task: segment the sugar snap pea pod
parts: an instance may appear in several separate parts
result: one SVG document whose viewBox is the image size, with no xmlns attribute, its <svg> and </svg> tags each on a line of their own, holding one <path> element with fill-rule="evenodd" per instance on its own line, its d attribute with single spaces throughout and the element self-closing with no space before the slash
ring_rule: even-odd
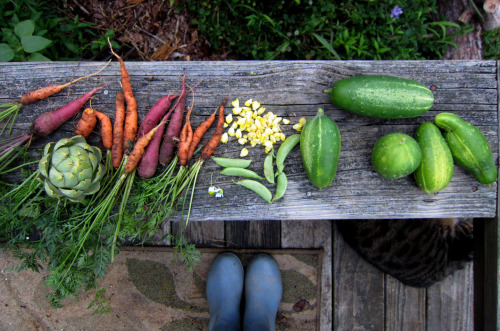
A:
<svg viewBox="0 0 500 331">
<path fill-rule="evenodd" d="M 261 179 L 259 180 L 265 179 L 259 175 L 255 172 L 251 170 L 243 168 L 232 167 L 228 167 L 223 169 L 220 173 L 221 174 L 229 176 L 237 176 L 256 179 Z"/>
<path fill-rule="evenodd" d="M 247 168 L 250 164 L 253 161 L 249 159 L 229 158 L 217 157 L 212 157 L 215 163 L 225 168 L 228 167 Z"/>
<path fill-rule="evenodd" d="M 299 143 L 300 139 L 300 134 L 293 134 L 285 139 L 285 140 L 280 146 L 277 153 L 276 158 L 276 164 L 278 169 L 278 173 L 282 172 L 284 168 L 284 162 L 286 158 L 292 149 Z"/>
<path fill-rule="evenodd" d="M 487 140 L 480 130 L 476 127 L 455 114 L 449 113 L 440 113 L 435 118 L 435 124 L 442 129 L 445 130 L 444 137 L 448 144 L 452 153 L 454 159 L 457 164 L 465 168 L 473 173 L 477 181 L 483 184 L 492 184 L 497 178 L 497 171 L 493 155 Z"/>
<path fill-rule="evenodd" d="M 287 177 L 284 172 L 280 172 L 277 177 L 277 182 L 276 191 L 272 201 L 273 202 L 283 197 L 286 191 L 288 182 Z"/>
<path fill-rule="evenodd" d="M 247 188 L 258 194 L 260 196 L 266 201 L 270 203 L 272 203 L 272 194 L 268 188 L 259 182 L 250 179 L 247 179 L 236 182 L 235 183 Z"/>
<path fill-rule="evenodd" d="M 273 150 L 271 150 L 269 154 L 266 157 L 264 161 L 264 175 L 266 179 L 269 183 L 274 184 L 275 182 L 274 176 L 273 157 Z"/>
</svg>

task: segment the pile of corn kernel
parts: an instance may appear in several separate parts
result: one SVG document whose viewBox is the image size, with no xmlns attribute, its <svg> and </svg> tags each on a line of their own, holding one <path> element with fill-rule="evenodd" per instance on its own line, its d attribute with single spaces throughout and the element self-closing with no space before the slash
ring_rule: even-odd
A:
<svg viewBox="0 0 500 331">
<path fill-rule="evenodd" d="M 280 124 L 290 125 L 290 120 L 278 116 L 271 112 L 266 112 L 266 108 L 261 106 L 260 102 L 253 100 L 246 100 L 241 108 L 239 99 L 235 99 L 232 103 L 232 112 L 225 117 L 225 122 L 224 127 L 229 129 L 223 134 L 220 142 L 227 143 L 231 137 L 235 137 L 240 145 L 244 146 L 248 144 L 252 147 L 262 145 L 265 149 L 265 153 L 269 153 L 272 150 L 275 143 L 286 140 L 286 135 L 282 132 Z M 305 118 L 301 118 L 297 124 L 293 125 L 294 129 L 300 132 L 305 122 Z M 246 157 L 249 152 L 247 148 L 243 147 L 240 153 L 240 157 Z"/>
</svg>

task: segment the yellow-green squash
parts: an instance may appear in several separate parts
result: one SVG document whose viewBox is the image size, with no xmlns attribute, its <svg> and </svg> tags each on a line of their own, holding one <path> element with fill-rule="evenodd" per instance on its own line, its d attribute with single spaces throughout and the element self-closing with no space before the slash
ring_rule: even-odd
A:
<svg viewBox="0 0 500 331">
<path fill-rule="evenodd" d="M 476 127 L 455 114 L 445 112 L 437 115 L 434 120 L 436 125 L 441 129 L 445 130 L 444 137 L 448 144 L 452 153 L 454 159 L 457 164 L 472 172 L 479 183 L 486 184 L 490 184 L 496 181 L 497 177 L 497 170 L 492 152 L 487 140 L 480 130 Z"/>
<path fill-rule="evenodd" d="M 439 128 L 432 123 L 422 123 L 417 129 L 415 133 L 415 139 L 419 144 L 422 154 L 421 164 L 414 173 L 415 180 L 420 188 L 424 191 L 430 194 L 437 192 L 445 188 L 452 179 L 454 168 L 453 156 L 447 143 L 443 137 Z"/>
<path fill-rule="evenodd" d="M 360 115 L 382 118 L 407 118 L 419 116 L 428 111 L 433 106 L 434 98 L 432 91 L 419 82 L 409 79 L 398 77 L 383 75 L 363 75 L 342 79 L 334 83 L 330 91 L 330 99 L 333 104 L 347 111 Z"/>
<path fill-rule="evenodd" d="M 376 172 L 381 176 L 387 179 L 394 180 L 408 175 L 414 172 L 420 164 L 422 155 L 419 145 L 415 139 L 404 133 L 391 133 L 382 137 L 376 142 L 372 151 L 372 164 Z"/>
<path fill-rule="evenodd" d="M 316 116 L 307 121 L 300 134 L 300 147 L 303 164 L 307 175 L 312 184 L 318 188 L 322 189 L 330 185 L 335 178 L 341 149 L 341 136 L 338 128 L 334 121 L 324 114 L 323 109 L 319 109 Z"/>
</svg>

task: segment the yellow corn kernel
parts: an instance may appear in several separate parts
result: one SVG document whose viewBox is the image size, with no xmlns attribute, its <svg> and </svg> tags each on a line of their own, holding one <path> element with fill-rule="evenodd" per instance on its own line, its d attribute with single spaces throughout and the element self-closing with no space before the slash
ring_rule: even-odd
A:
<svg viewBox="0 0 500 331">
<path fill-rule="evenodd" d="M 223 133 L 223 135 L 221 137 L 221 142 L 223 143 L 227 143 L 228 141 L 228 133 L 226 132 L 227 133 Z"/>
<path fill-rule="evenodd" d="M 266 108 L 264 107 L 262 107 L 257 110 L 258 115 L 262 115 L 266 110 Z"/>
<path fill-rule="evenodd" d="M 295 129 L 297 131 L 301 132 L 303 125 L 299 124 L 301 123 L 297 123 L 292 126 L 294 130 Z"/>
<path fill-rule="evenodd" d="M 257 127 L 255 123 L 252 123 L 250 127 L 249 126 L 248 131 L 253 132 L 255 132 L 257 129 Z"/>
<path fill-rule="evenodd" d="M 244 103 L 246 107 L 252 106 L 251 105 L 253 102 L 253 100 L 251 99 L 248 100 L 244 102 L 246 103 Z"/>
<path fill-rule="evenodd" d="M 255 110 L 252 114 L 252 117 L 254 120 L 259 116 L 257 112 Z"/>
<path fill-rule="evenodd" d="M 283 133 L 280 133 L 280 137 L 282 141 L 285 141 L 286 137 L 287 136 Z"/>
<path fill-rule="evenodd" d="M 270 148 L 274 147 L 273 146 L 273 142 L 269 140 L 267 140 L 264 142 L 264 146 Z"/>
<path fill-rule="evenodd" d="M 287 125 L 290 124 L 290 120 L 288 119 L 283 119 L 282 123 L 283 121 L 283 124 Z"/>
<path fill-rule="evenodd" d="M 243 138 L 239 138 L 238 141 L 239 144 L 243 145 L 247 143 L 248 141 L 247 139 Z"/>
<path fill-rule="evenodd" d="M 266 128 L 264 132 L 264 134 L 268 136 L 273 134 L 273 130 L 271 128 L 267 127 Z"/>
<path fill-rule="evenodd" d="M 236 99 L 231 102 L 231 103 L 233 107 L 238 108 L 239 106 L 239 99 Z"/>
<path fill-rule="evenodd" d="M 230 112 L 225 118 L 225 122 L 228 124 L 230 124 L 233 120 L 233 116 Z"/>
<path fill-rule="evenodd" d="M 260 102 L 256 101 L 253 101 L 252 104 L 252 108 L 253 110 L 257 110 L 260 106 L 261 105 Z"/>
<path fill-rule="evenodd" d="M 238 123 L 236 122 L 232 122 L 234 123 L 230 126 L 234 129 L 237 129 L 238 127 Z"/>
<path fill-rule="evenodd" d="M 269 153 L 272 149 L 272 147 L 265 147 L 265 153 Z"/>
<path fill-rule="evenodd" d="M 245 124 L 246 120 L 245 117 L 242 117 L 238 116 L 237 123 L 237 124 L 241 126 Z"/>
<path fill-rule="evenodd" d="M 307 120 L 303 117 L 301 118 L 300 118 L 299 122 L 302 126 L 303 125 L 305 124 Z"/>
<path fill-rule="evenodd" d="M 252 139 L 256 138 L 256 132 L 249 132 L 247 135 L 248 139 Z"/>
<path fill-rule="evenodd" d="M 235 137 L 239 139 L 240 138 L 242 138 L 242 133 L 240 129 L 237 129 L 235 133 Z"/>
<path fill-rule="evenodd" d="M 235 129 L 232 127 L 228 129 L 228 132 L 227 132 L 229 136 L 235 136 Z"/>
<path fill-rule="evenodd" d="M 253 140 L 251 140 L 250 143 L 251 147 L 255 147 L 257 145 L 257 141 Z"/>
<path fill-rule="evenodd" d="M 247 148 L 243 148 L 240 153 L 240 157 L 244 157 L 248 155 L 249 152 Z"/>
<path fill-rule="evenodd" d="M 276 133 L 276 132 L 280 132 L 281 131 L 281 127 L 278 125 L 272 127 L 272 131 Z"/>
<path fill-rule="evenodd" d="M 239 115 L 241 113 L 242 109 L 243 108 L 237 107 L 235 108 L 233 108 L 232 112 L 234 113 L 232 114 Z"/>
<path fill-rule="evenodd" d="M 272 134 L 269 138 L 269 141 L 273 142 L 271 143 L 276 143 L 276 137 L 273 135 Z"/>
<path fill-rule="evenodd" d="M 225 128 L 227 128 L 229 126 L 228 123 L 224 123 L 223 126 Z"/>
</svg>

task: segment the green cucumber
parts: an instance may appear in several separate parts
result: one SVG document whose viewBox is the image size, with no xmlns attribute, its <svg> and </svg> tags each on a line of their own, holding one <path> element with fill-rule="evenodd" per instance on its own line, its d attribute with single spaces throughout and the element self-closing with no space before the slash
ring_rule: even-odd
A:
<svg viewBox="0 0 500 331">
<path fill-rule="evenodd" d="M 312 184 L 320 189 L 324 188 L 330 185 L 335 178 L 340 154 L 341 144 L 341 138 L 339 130 L 334 121 L 324 114 L 323 109 L 319 109 L 317 115 L 311 119 L 307 121 L 300 134 L 300 147 L 303 164 L 307 175 Z"/>
<path fill-rule="evenodd" d="M 381 75 L 366 75 L 347 78 L 337 81 L 329 92 L 331 101 L 335 105 L 350 112 L 360 115 L 382 118 L 405 118 L 416 117 L 426 112 L 432 107 L 434 100 L 433 93 L 424 85 L 416 81 L 409 79 L 397 77 Z"/>
<path fill-rule="evenodd" d="M 431 123 L 422 123 L 417 129 L 415 133 L 415 138 L 419 145 L 422 153 L 422 157 L 421 164 L 414 173 L 415 180 L 420 188 L 427 193 L 432 194 L 443 189 L 448 185 L 452 178 L 454 169 L 453 157 L 449 147 L 438 127 Z"/>
<path fill-rule="evenodd" d="M 376 172 L 381 176 L 391 180 L 400 178 L 408 175 L 414 172 L 420 164 L 422 155 L 419 145 L 415 139 L 404 133 L 391 133 L 382 137 L 376 142 L 372 151 L 372 164 Z"/>
<path fill-rule="evenodd" d="M 435 124 L 440 128 L 445 130 L 444 137 L 449 146 L 456 164 L 463 167 L 473 173 L 478 182 L 484 184 L 490 184 L 496 181 L 497 177 L 497 170 L 492 152 L 487 140 L 480 130 L 476 127 L 455 114 L 449 113 L 441 113 L 435 116 Z"/>
</svg>

